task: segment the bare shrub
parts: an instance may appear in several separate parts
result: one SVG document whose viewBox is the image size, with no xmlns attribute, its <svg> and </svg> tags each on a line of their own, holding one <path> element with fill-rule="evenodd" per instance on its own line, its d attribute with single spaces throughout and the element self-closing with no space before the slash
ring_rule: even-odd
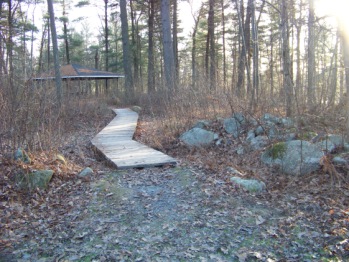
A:
<svg viewBox="0 0 349 262">
<path fill-rule="evenodd" d="M 92 96 L 70 93 L 65 89 L 63 102 L 61 108 L 57 108 L 56 97 L 56 93 L 53 82 L 49 81 L 41 82 L 24 82 L 17 79 L 11 85 L 9 80 L 3 77 L 0 81 L 0 148 L 2 152 L 12 151 L 16 148 L 21 147 L 29 151 L 40 150 L 50 150 L 58 146 L 62 141 L 67 133 L 78 130 L 89 125 L 98 129 L 101 124 L 100 116 L 106 114 L 107 106 L 104 101 L 105 97 L 96 98 Z"/>
</svg>

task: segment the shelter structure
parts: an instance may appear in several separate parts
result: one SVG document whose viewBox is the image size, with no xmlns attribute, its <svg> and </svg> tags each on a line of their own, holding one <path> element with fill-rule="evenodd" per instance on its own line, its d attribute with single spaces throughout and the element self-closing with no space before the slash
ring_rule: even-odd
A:
<svg viewBox="0 0 349 262">
<path fill-rule="evenodd" d="M 102 80 L 115 79 L 124 78 L 124 75 L 119 74 L 106 71 L 102 71 L 97 69 L 85 67 L 77 64 L 67 64 L 69 65 L 65 65 L 60 68 L 62 81 L 63 80 Z M 54 80 L 55 78 L 53 69 L 52 71 L 46 72 L 41 74 L 36 77 L 31 78 L 36 81 L 50 80 Z"/>
<path fill-rule="evenodd" d="M 114 89 L 116 86 L 116 92 L 118 92 L 119 86 L 119 79 L 125 77 L 124 75 L 116 73 L 86 67 L 76 64 L 69 64 L 67 65 L 61 66 L 60 70 L 62 79 L 66 84 L 67 92 L 71 94 L 76 94 L 76 95 L 92 93 L 94 89 L 94 91 L 97 96 L 102 90 L 101 85 L 96 82 L 100 81 L 94 81 L 94 84 L 92 80 L 104 80 L 105 93 L 108 93 L 108 80 L 112 82 L 116 79 L 116 83 L 110 86 Z M 55 79 L 55 75 L 54 70 L 50 70 L 52 71 L 44 72 L 37 76 L 32 78 L 33 81 L 40 82 L 47 81 Z"/>
</svg>

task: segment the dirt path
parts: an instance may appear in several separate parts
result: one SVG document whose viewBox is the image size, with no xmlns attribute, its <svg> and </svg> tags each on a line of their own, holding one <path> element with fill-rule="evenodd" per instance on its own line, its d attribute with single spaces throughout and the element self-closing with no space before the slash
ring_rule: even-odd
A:
<svg viewBox="0 0 349 262">
<path fill-rule="evenodd" d="M 87 189 L 83 187 L 65 200 L 73 206 L 68 213 L 57 214 L 60 218 L 51 226 L 47 226 L 45 233 L 39 231 L 39 226 L 27 232 L 28 237 L 16 245 L 12 253 L 0 257 L 0 261 L 319 261 L 325 257 L 324 242 L 325 237 L 320 227 L 307 218 L 322 213 L 321 207 L 314 206 L 308 210 L 300 205 L 298 209 L 300 213 L 288 212 L 288 207 L 281 208 L 276 205 L 270 206 L 267 193 L 257 196 L 250 195 L 242 191 L 223 181 L 212 179 L 212 174 L 206 174 L 198 170 L 185 167 L 164 169 L 157 168 L 151 169 L 120 171 L 102 175 L 93 181 L 86 183 Z M 84 199 L 84 205 L 74 205 L 75 199 Z M 292 205 L 292 196 L 288 202 Z"/>
</svg>

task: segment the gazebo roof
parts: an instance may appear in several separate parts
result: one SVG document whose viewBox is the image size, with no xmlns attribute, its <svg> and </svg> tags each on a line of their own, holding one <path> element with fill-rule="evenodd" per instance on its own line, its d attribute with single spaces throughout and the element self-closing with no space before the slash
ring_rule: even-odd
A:
<svg viewBox="0 0 349 262">
<path fill-rule="evenodd" d="M 87 79 L 91 80 L 98 79 L 113 79 L 124 78 L 124 75 L 119 74 L 106 71 L 102 71 L 97 69 L 92 68 L 88 68 L 77 64 L 67 64 L 69 65 L 61 66 L 60 71 L 62 80 L 78 80 Z M 52 80 L 55 78 L 53 69 L 51 71 L 43 73 L 36 77 L 33 77 L 33 80 Z"/>
</svg>

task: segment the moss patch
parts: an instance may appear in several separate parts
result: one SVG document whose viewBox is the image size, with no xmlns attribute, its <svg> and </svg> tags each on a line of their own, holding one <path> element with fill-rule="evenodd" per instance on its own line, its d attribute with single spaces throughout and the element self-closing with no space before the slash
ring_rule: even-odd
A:
<svg viewBox="0 0 349 262">
<path fill-rule="evenodd" d="M 287 148 L 286 143 L 282 142 L 280 142 L 275 144 L 269 149 L 268 154 L 269 154 L 271 158 L 275 159 L 280 158 L 282 158 L 284 154 L 285 153 Z"/>
</svg>

